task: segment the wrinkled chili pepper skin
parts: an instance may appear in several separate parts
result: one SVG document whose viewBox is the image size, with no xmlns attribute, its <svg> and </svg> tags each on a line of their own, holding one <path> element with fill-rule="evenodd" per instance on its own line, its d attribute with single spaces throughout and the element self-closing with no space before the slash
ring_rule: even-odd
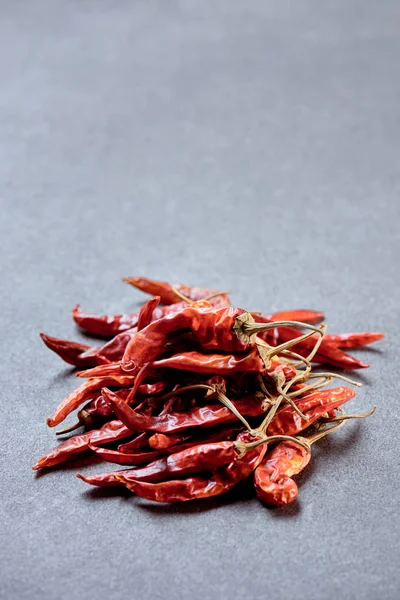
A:
<svg viewBox="0 0 400 600">
<path fill-rule="evenodd" d="M 383 333 L 364 332 L 362 333 L 334 334 L 328 334 L 324 336 L 324 340 L 335 346 L 339 348 L 344 348 L 349 349 L 361 347 L 375 342 L 385 338 Z"/>
<path fill-rule="evenodd" d="M 210 427 L 227 423 L 233 423 L 237 421 L 237 417 L 229 409 L 224 406 L 218 405 L 211 405 L 199 407 L 195 407 L 186 412 L 178 413 L 169 413 L 153 416 L 140 414 L 132 408 L 122 399 L 116 394 L 105 388 L 104 388 L 101 393 L 112 406 L 117 417 L 128 427 L 133 431 L 144 431 L 162 433 L 177 433 L 185 430 L 190 427 Z M 260 416 L 263 411 L 261 402 L 257 397 L 253 396 L 242 400 L 232 400 L 232 402 L 242 415 L 247 417 Z"/>
<path fill-rule="evenodd" d="M 147 466 L 140 469 L 135 469 L 133 473 L 123 475 L 127 480 L 136 479 L 143 481 L 156 482 L 168 479 L 170 475 L 177 476 L 184 476 L 202 472 L 208 470 L 213 470 L 225 464 L 229 463 L 236 458 L 237 454 L 235 447 L 235 442 L 229 441 L 225 442 L 211 443 L 197 445 L 151 462 Z M 92 449 L 103 458 L 108 461 L 128 465 L 130 464 L 130 455 L 102 448 L 93 447 Z"/>
<path fill-rule="evenodd" d="M 123 387 L 133 385 L 134 381 L 134 377 L 128 377 L 120 377 L 98 378 L 90 379 L 77 388 L 62 401 L 56 409 L 52 417 L 47 419 L 47 423 L 49 427 L 53 427 L 61 423 L 68 415 L 91 397 L 105 385 Z"/>
<path fill-rule="evenodd" d="M 92 426 L 95 424 L 99 424 L 106 418 L 113 416 L 113 410 L 109 403 L 101 395 L 87 403 L 78 414 L 83 424 L 87 426 Z M 137 395 L 141 398 L 158 394 L 165 390 L 166 382 L 158 382 L 151 384 L 143 384 L 138 387 Z M 119 396 L 127 402 L 131 390 L 123 388 L 119 390 Z M 133 398 L 131 398 L 129 402 L 131 405 Z"/>
<path fill-rule="evenodd" d="M 132 432 L 119 421 L 114 420 L 105 424 L 101 429 L 74 436 L 66 440 L 43 457 L 33 466 L 33 470 L 55 466 L 69 459 L 71 456 L 89 449 L 90 442 L 97 443 L 106 443 L 124 438 L 132 435 Z"/>
<path fill-rule="evenodd" d="M 182 298 L 175 293 L 174 288 L 184 296 L 192 301 L 202 300 L 210 296 L 218 293 L 217 291 L 198 287 L 192 287 L 181 284 L 172 284 L 165 282 L 161 282 L 139 277 L 126 277 L 124 281 L 144 292 L 151 295 L 160 297 L 163 304 L 169 305 L 181 302 Z M 221 295 L 211 299 L 214 305 L 229 305 L 229 300 L 227 295 Z"/>
<path fill-rule="evenodd" d="M 245 352 L 250 345 L 239 340 L 233 328 L 237 317 L 246 311 L 230 307 L 217 309 L 213 308 L 187 306 L 174 315 L 169 315 L 150 324 L 131 339 L 122 358 L 122 366 L 127 371 L 136 369 L 143 364 L 154 360 L 163 353 L 171 334 L 181 331 L 190 332 L 193 340 L 206 350 L 212 351 L 237 352 Z"/>
<path fill-rule="evenodd" d="M 187 352 L 183 352 L 164 359 L 157 360 L 152 363 L 155 369 L 164 368 L 171 368 L 203 374 L 208 374 L 215 373 L 221 375 L 229 375 L 233 373 L 247 373 L 251 372 L 274 376 L 281 370 L 286 381 L 296 374 L 296 370 L 292 365 L 286 364 L 282 364 L 277 357 L 272 357 L 268 371 L 266 368 L 256 349 L 252 348 L 245 353 L 235 355 L 229 354 L 207 354 L 195 351 Z"/>
<path fill-rule="evenodd" d="M 193 500 L 213 497 L 226 492 L 233 488 L 236 484 L 245 479 L 255 470 L 264 457 L 266 450 L 266 443 L 250 450 L 242 457 L 237 456 L 227 465 L 215 470 L 209 478 L 201 477 L 193 477 L 181 480 L 173 480 L 157 483 L 148 483 L 128 478 L 123 474 L 117 475 L 117 479 L 126 487 L 140 497 L 155 501 L 168 503 Z M 250 435 L 241 433 L 237 440 L 244 441 L 249 441 Z"/>
<path fill-rule="evenodd" d="M 311 456 L 310 451 L 296 443 L 289 441 L 283 441 L 276 446 L 272 451 L 267 454 L 265 460 L 256 469 L 254 475 L 254 484 L 258 498 L 264 503 L 273 506 L 284 506 L 296 499 L 298 493 L 297 483 L 292 479 L 292 476 L 298 474 L 306 467 L 310 460 Z"/>
<path fill-rule="evenodd" d="M 227 441 L 236 438 L 239 430 L 236 428 L 225 428 L 217 431 L 206 436 L 200 437 L 191 436 L 188 442 L 166 449 L 164 453 L 173 454 L 193 447 L 201 444 Z M 135 472 L 137 469 L 125 469 L 125 470 L 86 476 L 76 475 L 89 484 L 102 487 L 107 487 L 122 486 L 121 482 L 117 479 L 117 475 L 122 474 L 129 474 Z M 135 454 L 134 459 L 134 464 L 148 464 L 162 454 L 161 452 L 151 452 L 144 452 Z M 117 450 L 122 451 L 122 447 L 133 449 L 134 439 L 132 441 L 119 446 Z"/>
<path fill-rule="evenodd" d="M 250 372 L 261 373 L 265 370 L 265 366 L 256 349 L 252 349 L 245 353 L 235 355 L 229 354 L 219 354 L 213 353 L 207 354 L 197 351 L 183 352 L 174 355 L 170 357 L 154 361 L 153 365 L 155 369 L 166 368 L 178 369 L 185 371 L 191 371 L 196 373 L 211 374 L 228 375 L 235 372 Z"/>
<path fill-rule="evenodd" d="M 306 428 L 313 423 L 325 413 L 332 411 L 352 399 L 357 394 L 353 389 L 344 387 L 337 387 L 324 390 L 319 390 L 308 393 L 304 397 L 293 399 L 296 405 L 307 418 L 305 421 L 298 413 L 296 413 L 290 405 L 283 405 L 277 412 L 267 429 L 267 435 L 287 435 L 294 436 Z"/>
<path fill-rule="evenodd" d="M 235 355 L 231 354 L 226 354 L 206 353 L 197 351 L 181 352 L 170 357 L 162 358 L 151 363 L 155 370 L 166 368 L 177 369 L 183 371 L 188 371 L 199 374 L 206 374 L 229 375 L 233 373 L 244 373 L 248 372 L 261 373 L 265 372 L 265 366 L 256 349 L 251 349 L 244 353 Z M 128 373 L 117 363 L 111 363 L 107 365 L 100 365 L 92 369 L 77 373 L 77 377 L 87 378 L 92 377 L 123 376 Z M 289 377 L 295 375 L 295 370 L 289 365 L 281 365 Z M 281 363 L 275 356 L 271 362 L 271 370 L 277 368 Z"/>
</svg>

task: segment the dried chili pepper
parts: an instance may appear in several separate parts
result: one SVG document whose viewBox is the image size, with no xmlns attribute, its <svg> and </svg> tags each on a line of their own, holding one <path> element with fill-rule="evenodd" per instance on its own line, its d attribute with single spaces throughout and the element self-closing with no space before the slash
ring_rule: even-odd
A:
<svg viewBox="0 0 400 600">
<path fill-rule="evenodd" d="M 328 334 L 325 336 L 326 342 L 327 342 L 339 348 L 345 348 L 349 349 L 361 347 L 375 342 L 384 338 L 384 333 L 379 333 L 366 332 L 362 333 L 334 334 Z"/>
<path fill-rule="evenodd" d="M 109 403 L 101 395 L 86 404 L 77 414 L 78 420 L 75 424 L 61 430 L 56 431 L 56 435 L 63 435 L 83 426 L 89 429 L 102 424 L 106 418 L 110 418 L 114 416 L 113 410 Z M 163 381 L 152 383 L 138 385 L 137 394 L 140 398 L 156 396 L 165 390 L 167 383 Z M 119 390 L 119 396 L 129 403 L 132 401 L 131 390 L 123 388 Z"/>
<path fill-rule="evenodd" d="M 91 484 L 103 486 L 123 485 L 145 498 L 166 502 L 208 497 L 223 493 L 256 470 L 255 481 L 258 494 L 263 501 L 283 505 L 295 497 L 298 488 L 290 477 L 308 462 L 310 446 L 314 438 L 293 438 L 315 422 L 320 438 L 327 426 L 364 415 L 337 415 L 336 411 L 356 393 L 348 388 L 323 389 L 336 375 L 332 373 L 313 373 L 311 362 L 322 362 L 346 368 L 360 368 L 367 365 L 343 352 L 342 348 L 353 348 L 381 339 L 382 334 L 372 333 L 325 335 L 325 325 L 313 326 L 324 318 L 321 312 L 302 309 L 277 312 L 267 316 L 230 307 L 227 293 L 136 278 L 130 281 L 133 285 L 158 297 L 151 298 L 136 314 L 99 316 L 82 313 L 78 306 L 72 313 L 77 324 L 91 333 L 113 338 L 98 348 L 42 335 L 43 341 L 70 364 L 89 369 L 77 375 L 89 379 L 63 400 L 48 422 L 50 426 L 58 425 L 73 410 L 78 409 L 78 424 L 56 433 L 65 433 L 81 425 L 95 429 L 69 439 L 40 459 L 33 469 L 56 465 L 88 449 L 104 460 L 135 467 L 126 470 L 80 478 Z M 261 467 L 267 447 L 282 441 L 269 455 Z M 349 384 L 359 385 L 345 377 L 339 376 Z M 109 442 L 124 441 L 107 448 Z M 168 305 L 157 306 L 160 300 Z"/>
<path fill-rule="evenodd" d="M 72 312 L 73 319 L 80 328 L 88 333 L 95 335 L 106 337 L 112 337 L 119 333 L 137 326 L 138 317 L 138 313 L 131 314 L 111 315 L 104 315 L 100 316 L 82 312 L 79 305 L 77 305 Z"/>
<path fill-rule="evenodd" d="M 68 460 L 71 456 L 89 449 L 89 445 L 91 440 L 105 443 L 118 440 L 131 435 L 133 433 L 118 420 L 114 420 L 107 423 L 99 430 L 87 432 L 83 434 L 74 436 L 66 440 L 47 454 L 37 461 L 37 463 L 33 466 L 33 470 L 51 467 L 59 464 Z"/>
<path fill-rule="evenodd" d="M 86 356 L 87 352 L 93 349 L 88 345 L 66 340 L 63 340 L 49 336 L 41 332 L 40 336 L 47 347 L 57 354 L 67 363 L 75 366 L 86 367 L 90 367 L 102 364 L 106 364 L 110 361 L 104 357 L 100 357 L 97 359 L 90 356 Z"/>
<path fill-rule="evenodd" d="M 229 305 L 229 301 L 228 296 L 224 293 L 221 294 L 217 291 L 204 288 L 192 287 L 181 284 L 170 284 L 166 282 L 161 282 L 145 278 L 135 277 L 127 277 L 122 280 L 142 291 L 151 295 L 160 297 L 162 303 L 168 305 L 180 302 L 182 295 L 191 301 L 196 301 L 211 297 L 215 305 Z"/>
<path fill-rule="evenodd" d="M 345 424 L 343 419 L 338 424 L 334 426 L 321 431 L 308 438 L 298 438 L 297 442 L 302 441 L 304 445 L 289 440 L 285 440 L 279 443 L 266 457 L 264 462 L 257 467 L 254 473 L 254 484 L 258 498 L 263 502 L 272 506 L 283 506 L 295 500 L 298 494 L 298 488 L 296 482 L 291 478 L 299 473 L 309 464 L 311 457 L 311 447 L 313 443 Z"/>
<path fill-rule="evenodd" d="M 171 475 L 183 476 L 217 468 L 222 465 L 231 462 L 237 455 L 235 442 L 226 442 L 210 443 L 197 445 L 175 453 L 151 463 L 142 469 L 138 469 L 132 474 L 132 478 L 151 482 L 160 481 L 166 479 Z M 130 455 L 102 448 L 95 448 L 95 451 L 107 461 L 128 465 L 130 464 Z M 130 479 L 131 475 L 124 474 L 125 478 Z"/>
<path fill-rule="evenodd" d="M 290 405 L 284 405 L 279 409 L 266 430 L 268 435 L 288 435 L 293 436 L 297 434 L 313 423 L 324 414 L 334 410 L 352 399 L 356 394 L 354 389 L 343 387 L 325 389 L 307 393 L 304 397 L 298 398 L 294 400 L 297 406 L 306 417 L 306 422 L 296 413 Z"/>
<path fill-rule="evenodd" d="M 47 419 L 47 423 L 49 427 L 53 427 L 59 424 L 74 410 L 89 399 L 105 385 L 123 387 L 133 385 L 134 381 L 134 377 L 128 376 L 122 377 L 94 378 L 87 381 L 77 388 L 62 401 L 54 412 L 53 416 Z"/>
<path fill-rule="evenodd" d="M 170 502 L 185 501 L 213 497 L 226 492 L 233 488 L 236 484 L 245 479 L 254 471 L 265 455 L 267 443 L 263 443 L 241 456 L 236 455 L 230 463 L 215 470 L 210 477 L 192 477 L 180 480 L 173 480 L 157 483 L 149 483 L 136 480 L 122 473 L 115 478 L 138 496 L 151 500 L 161 502 Z M 239 434 L 238 441 L 244 443 L 249 440 L 249 434 Z"/>
</svg>

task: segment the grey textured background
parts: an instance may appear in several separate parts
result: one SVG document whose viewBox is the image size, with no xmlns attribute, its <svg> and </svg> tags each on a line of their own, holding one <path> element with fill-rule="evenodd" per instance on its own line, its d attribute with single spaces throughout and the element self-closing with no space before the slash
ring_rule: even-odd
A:
<svg viewBox="0 0 400 600">
<path fill-rule="evenodd" d="M 393 1 L 321 0 L 173 1 L 40 0 L 27 2 L 1 0 L 0 5 L 0 105 L 1 301 L 0 330 L 2 417 L 1 452 L 2 490 L 0 594 L 6 599 L 87 599 L 270 598 L 394 600 L 399 597 L 399 406 L 397 377 L 399 325 L 400 72 L 400 4 Z M 78 301 L 88 312 L 132 311 L 144 297 L 119 281 L 122 275 L 141 275 L 233 290 L 233 301 L 250 309 L 312 307 L 326 311 L 330 331 L 381 330 L 390 335 L 377 349 L 357 353 L 372 366 L 359 375 L 365 384 L 352 405 L 357 412 L 378 404 L 377 414 L 366 423 L 352 423 L 316 448 L 314 461 L 301 478 L 299 502 L 285 510 L 266 510 L 246 488 L 224 499 L 173 507 L 148 505 L 131 496 L 93 492 L 74 477 L 76 465 L 35 478 L 29 467 L 55 444 L 54 432 L 45 427 L 45 419 L 75 384 L 70 370 L 41 344 L 38 332 L 83 340 L 71 323 L 70 310 Z M 103 465 L 85 467 L 87 473 L 102 469 Z"/>
</svg>

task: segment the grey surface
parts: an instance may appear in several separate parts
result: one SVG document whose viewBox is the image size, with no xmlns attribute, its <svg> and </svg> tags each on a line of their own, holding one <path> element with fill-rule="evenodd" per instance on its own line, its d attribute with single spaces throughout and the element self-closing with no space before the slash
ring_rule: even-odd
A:
<svg viewBox="0 0 400 600">
<path fill-rule="evenodd" d="M 1 305 L 0 328 L 2 419 L 1 598 L 13 599 L 85 599 L 272 598 L 393 600 L 399 597 L 399 406 L 397 372 L 399 356 L 399 226 L 400 150 L 399 3 L 345 0 L 177 2 L 69 1 L 4 2 L 0 2 L 0 101 Z M 45 419 L 75 384 L 69 369 L 40 343 L 38 332 L 83 340 L 71 323 L 70 309 L 79 301 L 85 310 L 101 313 L 133 310 L 144 297 L 120 282 L 120 275 L 141 275 L 233 290 L 233 301 L 254 310 L 308 306 L 326 311 L 330 331 L 381 330 L 390 334 L 377 350 L 357 353 L 372 366 L 359 375 L 365 385 L 353 403 L 354 412 L 378 405 L 377 414 L 366 423 L 353 423 L 316 449 L 314 461 L 300 481 L 300 501 L 286 510 L 268 511 L 246 491 L 207 503 L 168 507 L 151 506 L 132 497 L 91 492 L 74 477 L 76 466 L 37 477 L 29 470 L 34 461 L 55 444 L 54 432 L 45 427 Z M 87 473 L 103 469 L 103 465 L 84 467 Z"/>
</svg>

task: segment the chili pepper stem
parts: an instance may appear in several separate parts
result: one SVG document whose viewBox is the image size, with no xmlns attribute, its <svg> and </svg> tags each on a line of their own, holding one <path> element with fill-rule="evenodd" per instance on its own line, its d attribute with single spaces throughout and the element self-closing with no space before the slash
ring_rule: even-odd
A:
<svg viewBox="0 0 400 600">
<path fill-rule="evenodd" d="M 343 421 L 353 419 L 357 419 L 366 418 L 373 415 L 375 413 L 376 409 L 376 404 L 371 410 L 365 413 L 361 414 L 353 414 L 349 415 L 345 414 L 344 416 L 338 416 L 330 418 L 328 417 L 325 418 L 327 423 L 338 421 Z"/>
<path fill-rule="evenodd" d="M 229 409 L 230 409 L 233 414 L 241 421 L 249 432 L 252 432 L 253 430 L 245 418 L 241 414 L 229 399 L 221 392 L 217 392 L 217 397 L 220 402 Z"/>
<path fill-rule="evenodd" d="M 310 384 L 293 392 L 288 393 L 288 394 L 291 398 L 296 397 L 305 393 L 311 390 L 315 390 L 323 387 L 331 383 L 332 379 L 330 378 L 322 378 L 322 379 L 312 384 Z"/>
<path fill-rule="evenodd" d="M 172 391 L 158 398 L 159 401 L 163 401 L 175 396 L 183 393 L 188 391 L 197 390 L 205 390 L 211 394 L 217 393 L 217 386 L 205 384 L 194 384 L 192 385 L 183 386 Z"/>
<path fill-rule="evenodd" d="M 184 301 L 188 303 L 189 304 L 193 304 L 195 301 L 192 300 L 183 294 L 179 291 L 173 286 L 171 286 L 172 291 L 179 297 Z M 230 291 L 225 291 L 221 292 L 216 292 L 200 300 L 208 301 L 216 297 L 223 295 L 227 295 L 231 293 Z"/>
<path fill-rule="evenodd" d="M 304 420 L 308 420 L 305 414 L 301 411 L 293 401 L 290 396 L 285 393 L 280 386 L 277 386 L 277 390 L 278 394 L 282 396 L 284 400 L 286 400 L 297 414 Z"/>
<path fill-rule="evenodd" d="M 84 425 L 84 423 L 80 420 L 79 419 L 76 423 L 68 427 L 62 429 L 55 432 L 57 436 L 58 435 L 63 435 L 71 432 L 75 430 Z"/>
<path fill-rule="evenodd" d="M 228 295 L 232 293 L 230 290 L 226 290 L 228 291 L 218 292 L 216 292 L 202 299 L 202 300 L 207 301 L 208 301 L 216 297 L 223 295 Z"/>
<path fill-rule="evenodd" d="M 338 429 L 344 425 L 345 417 L 345 416 L 341 418 L 340 422 L 332 427 L 323 429 L 323 430 L 312 436 L 308 438 L 304 438 L 302 437 L 297 439 L 300 439 L 310 446 L 314 443 L 320 439 L 321 439 L 330 433 Z"/>
<path fill-rule="evenodd" d="M 327 372 L 317 372 L 319 373 L 310 374 L 307 379 L 311 379 L 321 377 L 325 377 L 331 379 L 335 378 L 338 379 L 342 380 L 348 383 L 357 387 L 361 387 L 362 383 L 358 382 L 340 374 L 338 374 Z"/>
<path fill-rule="evenodd" d="M 298 321 L 274 321 L 270 323 L 256 323 L 254 319 L 250 313 L 246 312 L 236 318 L 234 329 L 239 338 L 241 340 L 250 342 L 253 336 L 260 332 L 281 327 L 291 327 L 299 329 L 305 329 L 310 330 L 316 333 L 321 333 L 321 328 L 324 324 L 318 327 Z"/>
<path fill-rule="evenodd" d="M 255 448 L 262 444 L 267 443 L 272 443 L 280 441 L 291 441 L 298 444 L 308 450 L 309 450 L 309 445 L 308 441 L 304 438 L 297 438 L 292 436 L 282 435 L 276 435 L 272 436 L 267 436 L 256 441 L 247 443 L 241 442 L 236 442 L 235 447 L 239 453 L 239 456 L 243 456 L 247 451 Z M 336 429 L 339 426 L 335 426 Z"/>
<path fill-rule="evenodd" d="M 322 333 L 317 339 L 313 349 L 307 357 L 308 362 L 309 361 L 310 363 L 318 351 L 321 344 L 326 333 L 327 329 L 327 328 L 326 324 L 322 323 L 320 326 Z"/>
<path fill-rule="evenodd" d="M 269 367 L 270 361 L 273 357 L 277 355 L 291 347 L 296 345 L 301 342 L 313 336 L 315 332 L 311 330 L 311 332 L 290 340 L 284 343 L 274 347 L 272 347 L 265 343 L 264 342 L 256 341 L 257 348 L 259 352 L 261 357 L 265 364 L 267 369 Z M 317 330 L 322 340 L 324 332 L 322 328 Z M 309 360 L 309 357 L 306 358 Z"/>
</svg>

